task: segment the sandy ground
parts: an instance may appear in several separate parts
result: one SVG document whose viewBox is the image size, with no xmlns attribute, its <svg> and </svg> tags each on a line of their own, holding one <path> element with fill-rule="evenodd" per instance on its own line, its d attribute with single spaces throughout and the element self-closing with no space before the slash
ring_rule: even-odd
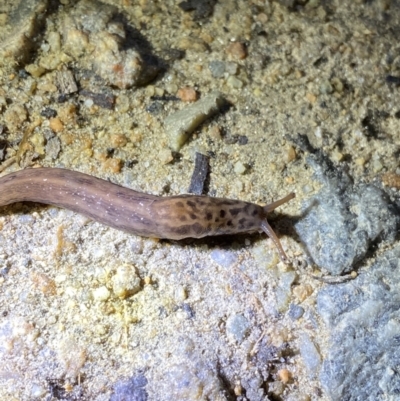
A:
<svg viewBox="0 0 400 401">
<path fill-rule="evenodd" d="M 272 241 L 259 234 L 178 242 L 143 238 L 120 232 L 66 210 L 34 204 L 15 204 L 0 210 L 0 394 L 2 399 L 27 400 L 299 400 L 327 400 L 318 381 L 318 370 L 327 346 L 328 333 L 315 310 L 316 295 L 324 284 L 310 277 L 319 270 L 311 263 L 291 226 L 302 216 L 302 203 L 318 192 L 321 184 L 314 180 L 304 152 L 296 147 L 296 138 L 303 134 L 337 166 L 346 169 L 356 182 L 381 182 L 390 178 L 392 187 L 398 187 L 400 110 L 398 37 L 399 1 L 246 1 L 194 2 L 119 0 L 106 2 L 38 1 L 0 4 L 0 49 L 3 61 L 0 73 L 0 143 L 5 150 L 2 175 L 27 167 L 51 166 L 81 171 L 144 192 L 165 196 L 187 193 L 197 151 L 210 156 L 209 195 L 265 204 L 295 191 L 296 198 L 280 208 L 272 222 L 292 263 L 286 266 L 280 262 Z M 169 115 L 190 105 L 185 95 L 200 97 L 219 89 L 227 105 L 201 125 L 178 151 L 171 151 L 164 121 Z M 306 344 L 315 365 L 307 365 L 299 349 Z M 72 72 L 72 83 L 62 87 L 60 76 L 66 78 Z"/>
</svg>

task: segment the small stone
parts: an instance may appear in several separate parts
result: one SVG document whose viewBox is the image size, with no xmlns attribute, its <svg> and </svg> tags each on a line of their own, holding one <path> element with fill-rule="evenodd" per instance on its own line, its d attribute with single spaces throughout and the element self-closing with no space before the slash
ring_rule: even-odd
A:
<svg viewBox="0 0 400 401">
<path fill-rule="evenodd" d="M 121 160 L 116 158 L 110 158 L 105 160 L 102 166 L 104 170 L 109 171 L 113 173 L 119 173 L 121 170 L 123 166 L 123 164 Z"/>
<path fill-rule="evenodd" d="M 111 146 L 114 148 L 119 148 L 124 147 L 127 143 L 128 142 L 126 136 L 123 134 L 112 134 L 110 140 Z"/>
<path fill-rule="evenodd" d="M 238 78 L 234 76 L 229 76 L 227 80 L 227 85 L 232 88 L 235 89 L 241 89 L 243 86 L 243 82 Z"/>
<path fill-rule="evenodd" d="M 228 73 L 230 75 L 236 75 L 238 72 L 239 68 L 237 64 L 233 62 L 227 62 L 225 63 L 225 67 L 226 73 Z"/>
<path fill-rule="evenodd" d="M 333 88 L 330 82 L 329 81 L 325 81 L 320 84 L 319 90 L 321 94 L 331 94 L 333 92 Z"/>
<path fill-rule="evenodd" d="M 38 78 L 43 75 L 46 71 L 46 69 L 38 65 L 34 64 L 30 64 L 26 66 L 25 65 L 25 69 L 32 77 L 37 78 Z"/>
<path fill-rule="evenodd" d="M 309 284 L 301 284 L 299 285 L 294 287 L 293 289 L 293 293 L 296 298 L 299 302 L 303 302 L 305 300 L 313 293 L 313 289 L 311 285 Z"/>
<path fill-rule="evenodd" d="M 220 78 L 224 77 L 225 69 L 225 62 L 216 60 L 209 62 L 209 67 L 211 74 L 214 78 Z"/>
<path fill-rule="evenodd" d="M 240 60 L 245 59 L 247 56 L 247 51 L 246 47 L 243 43 L 237 42 L 233 42 L 228 45 L 228 46 L 226 50 L 228 55 L 235 59 Z"/>
<path fill-rule="evenodd" d="M 302 358 L 308 374 L 311 378 L 315 378 L 317 374 L 321 364 L 321 356 L 317 348 L 314 343 L 311 339 L 308 334 L 304 333 L 299 337 L 299 347 Z"/>
<path fill-rule="evenodd" d="M 53 131 L 57 133 L 63 131 L 64 127 L 63 123 L 61 122 L 60 118 L 56 117 L 55 118 L 51 118 L 50 121 L 49 126 L 52 130 Z"/>
<path fill-rule="evenodd" d="M 137 274 L 135 267 L 133 265 L 125 264 L 118 267 L 115 275 L 111 278 L 113 291 L 116 296 L 122 299 L 124 299 L 137 293 L 141 288 L 141 282 L 140 278 Z"/>
<path fill-rule="evenodd" d="M 286 153 L 286 161 L 289 163 L 294 160 L 296 159 L 296 152 L 293 146 L 288 146 Z"/>
<path fill-rule="evenodd" d="M 293 271 L 281 273 L 279 283 L 276 289 L 275 293 L 277 305 L 277 309 L 281 312 L 286 311 L 291 298 L 291 287 L 293 283 L 297 278 L 297 274 Z"/>
<path fill-rule="evenodd" d="M 226 327 L 227 331 L 228 334 L 234 337 L 234 338 L 237 342 L 241 342 L 244 338 L 248 331 L 250 326 L 250 325 L 249 321 L 242 315 L 238 314 L 229 317 L 226 323 Z"/>
<path fill-rule="evenodd" d="M 400 175 L 393 172 L 389 172 L 382 175 L 382 181 L 384 185 L 393 188 L 400 189 Z"/>
<path fill-rule="evenodd" d="M 306 96 L 307 102 L 308 100 L 311 104 L 315 104 L 315 103 L 317 99 L 316 95 L 315 95 L 311 93 L 307 93 Z"/>
<path fill-rule="evenodd" d="M 380 160 L 381 159 L 377 158 L 372 160 L 371 165 L 372 168 L 375 173 L 379 172 L 383 169 L 383 165 Z"/>
<path fill-rule="evenodd" d="M 237 254 L 231 251 L 225 251 L 220 249 L 216 249 L 211 252 L 211 258 L 218 264 L 223 267 L 228 268 L 229 268 L 235 264 L 238 260 Z"/>
<path fill-rule="evenodd" d="M 104 302 L 108 300 L 110 296 L 111 295 L 109 290 L 104 286 L 92 290 L 94 300 L 102 302 Z"/>
<path fill-rule="evenodd" d="M 293 320 L 297 320 L 299 319 L 303 316 L 304 312 L 304 308 L 298 305 L 291 303 L 293 304 L 290 304 L 288 313 L 289 317 Z"/>
<path fill-rule="evenodd" d="M 280 369 L 277 374 L 279 379 L 282 380 L 280 381 L 286 384 L 290 381 L 292 376 L 290 371 L 286 369 Z"/>
<path fill-rule="evenodd" d="M 182 101 L 189 102 L 193 102 L 197 100 L 199 98 L 195 89 L 191 87 L 184 87 L 180 89 L 179 89 L 177 93 L 177 95 Z"/>
<path fill-rule="evenodd" d="M 246 171 L 247 169 L 245 165 L 241 162 L 239 161 L 235 163 L 234 168 L 234 172 L 239 175 L 243 175 Z"/>
<path fill-rule="evenodd" d="M 339 78 L 334 78 L 331 80 L 331 84 L 336 92 L 338 93 L 342 93 L 344 88 L 344 86 L 342 82 Z"/>
<path fill-rule="evenodd" d="M 6 123 L 6 124 L 10 131 L 14 131 L 18 129 L 26 120 L 28 116 L 27 112 L 24 106 L 19 104 L 13 104 L 8 107 L 4 113 L 4 119 Z"/>
<path fill-rule="evenodd" d="M 35 398 L 40 398 L 44 397 L 47 392 L 47 389 L 44 387 L 38 384 L 35 384 L 35 383 L 31 385 L 30 393 L 31 391 L 31 397 L 37 399 Z"/>
<path fill-rule="evenodd" d="M 163 148 L 159 153 L 159 158 L 160 162 L 164 165 L 169 163 L 173 161 L 174 159 L 171 150 L 167 148 Z"/>
<path fill-rule="evenodd" d="M 175 151 L 179 151 L 180 149 L 197 127 L 207 119 L 217 113 L 224 103 L 224 100 L 221 93 L 215 90 L 196 102 L 168 116 L 165 120 L 164 124 L 171 148 Z"/>
<path fill-rule="evenodd" d="M 46 157 L 48 157 L 54 160 L 57 158 L 61 150 L 61 143 L 59 138 L 55 136 L 54 136 L 47 141 L 45 149 Z"/>
</svg>

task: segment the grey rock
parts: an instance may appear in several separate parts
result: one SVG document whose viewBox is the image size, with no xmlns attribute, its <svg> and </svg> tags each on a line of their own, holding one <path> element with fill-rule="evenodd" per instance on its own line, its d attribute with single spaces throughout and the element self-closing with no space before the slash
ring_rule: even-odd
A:
<svg viewBox="0 0 400 401">
<path fill-rule="evenodd" d="M 351 271 L 355 263 L 363 259 L 372 245 L 384 241 L 393 241 L 396 235 L 399 224 L 399 217 L 386 195 L 381 189 L 371 184 L 358 185 L 353 183 L 350 177 L 342 171 L 334 170 L 330 165 L 322 163 L 315 158 L 309 157 L 308 161 L 314 167 L 316 178 L 325 185 L 317 196 L 310 200 L 305 206 L 305 215 L 296 225 L 296 230 L 300 238 L 304 243 L 310 256 L 318 266 L 327 270 L 333 275 L 337 275 Z"/>
<path fill-rule="evenodd" d="M 145 401 L 149 398 L 145 389 L 147 382 L 147 378 L 142 374 L 140 373 L 132 377 L 127 380 L 118 382 L 114 386 L 114 390 L 110 398 L 110 401 Z"/>
<path fill-rule="evenodd" d="M 322 365 L 320 376 L 321 383 L 331 400 L 358 400 L 369 401 L 382 399 L 397 400 L 400 393 L 400 375 L 399 370 L 400 360 L 400 245 L 384 254 L 367 271 L 363 272 L 353 281 L 341 284 L 326 287 L 318 294 L 317 305 L 318 311 L 331 333 L 330 338 L 330 349 Z"/>
<path fill-rule="evenodd" d="M 310 378 L 314 378 L 319 373 L 319 369 L 321 364 L 321 356 L 318 349 L 308 334 L 302 333 L 299 338 L 299 347 L 302 358 L 308 374 Z"/>
</svg>

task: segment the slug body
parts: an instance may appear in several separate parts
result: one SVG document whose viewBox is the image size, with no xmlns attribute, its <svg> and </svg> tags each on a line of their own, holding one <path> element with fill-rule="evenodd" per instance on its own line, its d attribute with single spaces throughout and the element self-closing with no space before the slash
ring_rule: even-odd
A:
<svg viewBox="0 0 400 401">
<path fill-rule="evenodd" d="M 291 194 L 280 200 L 264 207 L 249 202 L 204 196 L 186 195 L 163 197 L 138 192 L 86 174 L 58 168 L 39 168 L 37 169 L 28 169 L 9 174 L 0 178 L 0 206 L 23 201 L 30 201 L 53 205 L 74 211 L 111 227 L 141 236 L 168 239 L 201 238 L 207 236 L 262 231 L 266 232 L 276 245 L 281 259 L 286 262 L 287 258 L 278 239 L 268 223 L 266 217 L 267 213 L 296 196 Z"/>
</svg>

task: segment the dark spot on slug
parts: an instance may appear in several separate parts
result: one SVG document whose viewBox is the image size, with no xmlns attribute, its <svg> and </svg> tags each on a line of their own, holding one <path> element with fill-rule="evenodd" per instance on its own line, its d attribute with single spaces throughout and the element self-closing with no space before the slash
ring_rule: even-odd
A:
<svg viewBox="0 0 400 401">
<path fill-rule="evenodd" d="M 184 225 L 182 226 L 171 228 L 171 232 L 172 231 L 178 234 L 183 236 L 184 235 L 188 235 L 190 232 L 192 226 L 190 225 Z"/>
<path fill-rule="evenodd" d="M 232 208 L 228 210 L 230 211 L 229 212 L 232 217 L 233 217 L 237 216 L 240 213 L 242 209 L 240 208 Z"/>
<path fill-rule="evenodd" d="M 210 221 L 211 219 L 212 221 L 213 216 L 211 212 L 207 212 L 206 216 L 206 220 Z"/>
<path fill-rule="evenodd" d="M 255 216 L 259 214 L 258 210 L 256 209 L 254 209 L 252 213 L 251 212 L 252 216 Z"/>
<path fill-rule="evenodd" d="M 230 219 L 227 223 L 227 226 L 230 226 L 228 227 L 232 226 L 232 222 Z"/>
<path fill-rule="evenodd" d="M 192 214 L 191 212 L 190 217 L 192 220 L 196 220 L 197 218 L 197 217 L 193 212 Z"/>
<path fill-rule="evenodd" d="M 193 231 L 198 235 L 200 235 L 204 230 L 203 226 L 199 223 L 196 223 L 191 226 Z"/>
<path fill-rule="evenodd" d="M 247 221 L 247 219 L 246 218 L 242 218 L 239 220 L 237 225 L 240 230 L 244 230 L 245 229 L 245 225 Z"/>
<path fill-rule="evenodd" d="M 183 215 L 179 217 L 179 220 L 183 222 L 187 220 L 187 217 L 184 215 Z"/>
<path fill-rule="evenodd" d="M 176 203 L 177 208 L 178 207 L 183 208 L 184 206 L 183 202 L 179 201 L 177 202 Z"/>
<path fill-rule="evenodd" d="M 186 203 L 188 206 L 192 208 L 196 208 L 196 203 L 192 201 L 187 201 Z"/>
<path fill-rule="evenodd" d="M 224 218 L 226 214 L 225 210 L 220 210 L 219 216 L 222 218 Z"/>
<path fill-rule="evenodd" d="M 213 221 L 216 223 L 217 223 L 221 220 L 218 218 L 217 218 Z"/>
<path fill-rule="evenodd" d="M 243 210 L 244 212 L 245 213 L 249 215 L 250 213 L 249 209 L 253 207 L 253 205 L 249 203 L 246 203 Z"/>
</svg>

